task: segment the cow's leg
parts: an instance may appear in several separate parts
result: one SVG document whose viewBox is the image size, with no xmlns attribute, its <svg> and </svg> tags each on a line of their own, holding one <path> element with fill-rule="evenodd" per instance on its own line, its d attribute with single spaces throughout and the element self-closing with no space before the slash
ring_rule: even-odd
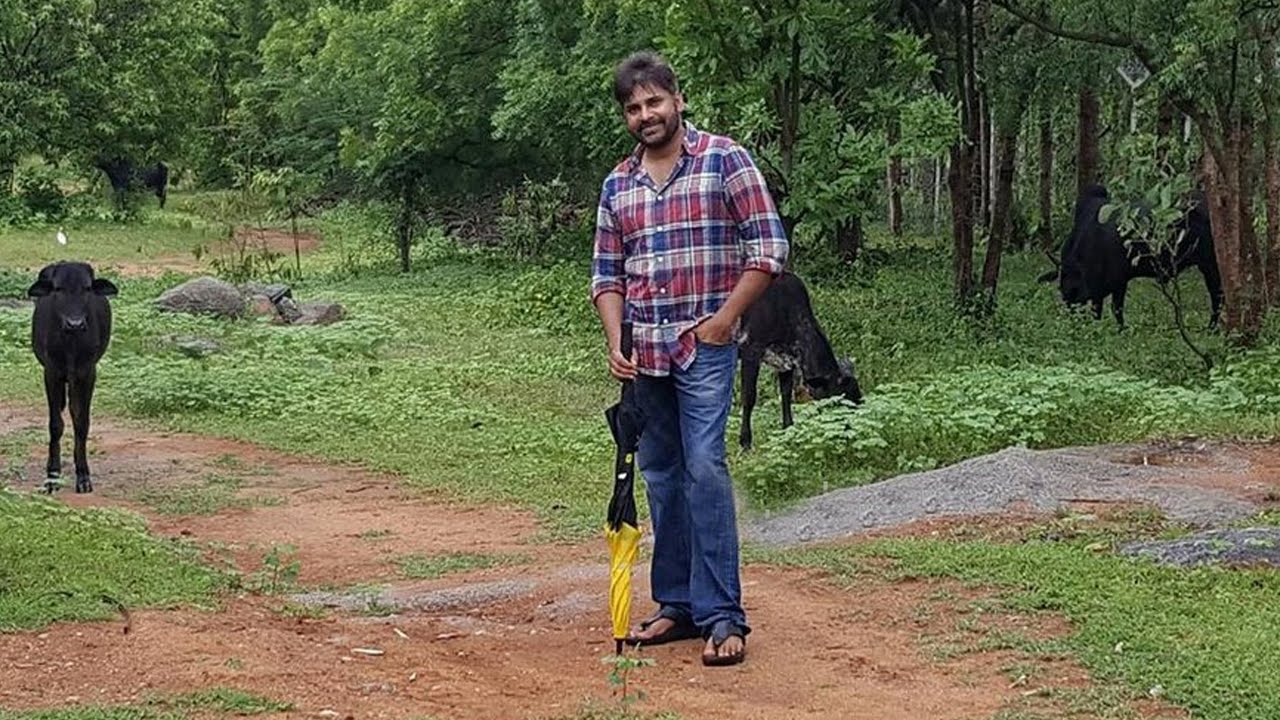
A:
<svg viewBox="0 0 1280 720">
<path fill-rule="evenodd" d="M 1210 330 L 1216 329 L 1218 325 L 1223 296 L 1222 291 L 1221 277 L 1216 262 L 1208 261 L 1200 264 L 1200 269 L 1211 301 L 1211 314 L 1210 321 L 1208 326 Z"/>
<path fill-rule="evenodd" d="M 778 381 L 782 407 L 782 427 L 786 428 L 793 424 L 792 409 L 792 404 L 794 392 L 794 370 L 788 370 L 778 372 Z"/>
<path fill-rule="evenodd" d="M 1095 320 L 1100 320 L 1105 297 L 1105 296 L 1101 297 L 1095 297 L 1091 299 L 1091 303 Z"/>
<path fill-rule="evenodd" d="M 49 419 L 48 427 L 49 437 L 47 456 L 45 490 L 51 494 L 61 473 L 60 444 L 64 428 L 62 413 L 66 405 L 66 377 L 47 367 L 44 372 L 44 379 Z"/>
<path fill-rule="evenodd" d="M 70 383 L 70 406 L 74 435 L 74 460 L 76 475 L 75 493 L 87 493 L 93 490 L 87 458 L 87 441 L 90 424 L 90 408 L 97 374 L 92 371 L 81 377 L 73 377 Z"/>
<path fill-rule="evenodd" d="M 1127 285 L 1121 285 L 1112 292 L 1112 309 L 1119 328 L 1124 329 L 1124 305 L 1127 289 Z"/>
<path fill-rule="evenodd" d="M 742 423 L 740 431 L 740 446 L 744 449 L 748 449 L 752 446 L 753 436 L 751 425 L 751 415 L 757 400 L 758 377 L 761 363 L 759 359 L 750 357 L 744 354 L 741 363 L 742 367 L 741 384 L 742 406 Z"/>
</svg>

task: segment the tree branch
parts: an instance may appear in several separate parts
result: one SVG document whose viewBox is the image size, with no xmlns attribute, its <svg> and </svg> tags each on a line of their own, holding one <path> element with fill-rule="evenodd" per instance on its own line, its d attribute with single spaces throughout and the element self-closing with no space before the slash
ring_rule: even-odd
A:
<svg viewBox="0 0 1280 720">
<path fill-rule="evenodd" d="M 1014 0 L 994 0 L 994 4 L 1000 7 L 1024 22 L 1029 23 L 1050 34 L 1055 36 L 1087 43 L 1136 50 L 1137 43 L 1130 36 L 1107 33 L 1094 33 L 1069 30 L 1049 21 L 1035 16 L 1023 9 L 1016 6 Z"/>
</svg>

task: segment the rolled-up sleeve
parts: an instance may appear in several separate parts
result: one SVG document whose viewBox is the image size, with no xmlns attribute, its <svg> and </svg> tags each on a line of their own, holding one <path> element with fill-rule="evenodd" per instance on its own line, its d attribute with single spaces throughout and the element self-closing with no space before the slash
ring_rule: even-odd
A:
<svg viewBox="0 0 1280 720">
<path fill-rule="evenodd" d="M 746 259 L 744 268 L 765 271 L 776 277 L 783 272 L 790 247 L 782 222 L 763 175 L 745 148 L 735 143 L 731 150 L 725 154 L 723 169 L 725 194 L 731 212 L 739 230 L 739 236 Z"/>
<path fill-rule="evenodd" d="M 597 212 L 592 267 L 593 271 L 590 295 L 593 304 L 600 295 L 607 292 L 615 292 L 625 295 L 625 285 L 624 281 L 625 265 L 622 239 L 616 216 L 611 207 L 611 184 L 607 182 L 602 190 Z"/>
</svg>

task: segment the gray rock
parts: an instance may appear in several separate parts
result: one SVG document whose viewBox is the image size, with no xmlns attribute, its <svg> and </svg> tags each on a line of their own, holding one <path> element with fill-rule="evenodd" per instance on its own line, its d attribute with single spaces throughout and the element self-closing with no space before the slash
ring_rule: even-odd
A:
<svg viewBox="0 0 1280 720">
<path fill-rule="evenodd" d="M 284 297 L 276 301 L 275 305 L 278 316 L 278 322 L 289 324 L 296 322 L 303 315 L 295 301 L 290 297 Z"/>
<path fill-rule="evenodd" d="M 0 309 L 27 309 L 33 307 L 33 301 L 28 299 L 6 298 L 0 298 Z"/>
<path fill-rule="evenodd" d="M 300 325 L 327 325 L 337 322 L 345 317 L 345 309 L 341 304 L 330 302 L 314 301 L 303 303 L 300 308 L 300 316 L 291 322 Z"/>
<path fill-rule="evenodd" d="M 238 318 L 245 313 L 245 299 L 234 285 L 212 277 L 205 276 L 196 278 L 164 292 L 156 301 L 157 308 L 163 311 L 211 315 L 219 317 Z"/>
<path fill-rule="evenodd" d="M 1280 527 L 1260 527 L 1256 528 L 1213 530 L 1171 540 L 1146 541 L 1129 543 L 1120 547 L 1120 552 L 1126 555 L 1148 557 L 1162 564 L 1183 567 L 1209 565 L 1246 566 L 1262 564 L 1280 568 Z"/>
<path fill-rule="evenodd" d="M 249 281 L 239 285 L 239 290 L 247 297 L 251 297 L 257 295 L 262 295 L 268 297 L 272 303 L 278 302 L 280 298 L 287 297 L 292 297 L 292 290 L 290 286 L 283 284 L 265 284 L 254 281 Z"/>
<path fill-rule="evenodd" d="M 1140 503 L 1156 506 L 1171 519 L 1203 527 L 1217 525 L 1249 517 L 1259 509 L 1254 503 L 1229 493 L 1176 482 L 1178 473 L 1195 473 L 1194 469 L 1140 464 L 1127 458 L 1141 454 L 1142 448 L 1107 446 L 1038 451 L 1015 447 L 934 470 L 904 475 L 864 486 L 844 488 L 805 500 L 783 511 L 744 521 L 744 536 L 765 546 L 788 546 L 849 538 L 870 531 L 928 518 L 994 515 L 1018 508 L 1044 513 L 1062 510 L 1075 502 Z"/>
</svg>

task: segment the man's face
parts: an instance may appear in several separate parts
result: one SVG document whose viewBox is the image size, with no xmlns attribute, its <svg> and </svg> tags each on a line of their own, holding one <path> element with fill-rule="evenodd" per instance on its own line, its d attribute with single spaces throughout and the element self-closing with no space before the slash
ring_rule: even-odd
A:
<svg viewBox="0 0 1280 720">
<path fill-rule="evenodd" d="M 683 99 L 679 94 L 672 94 L 656 86 L 640 85 L 634 89 L 631 96 L 623 106 L 623 113 L 629 131 L 634 138 L 645 147 L 661 147 L 670 141 L 682 128 L 682 113 L 685 107 Z"/>
</svg>

